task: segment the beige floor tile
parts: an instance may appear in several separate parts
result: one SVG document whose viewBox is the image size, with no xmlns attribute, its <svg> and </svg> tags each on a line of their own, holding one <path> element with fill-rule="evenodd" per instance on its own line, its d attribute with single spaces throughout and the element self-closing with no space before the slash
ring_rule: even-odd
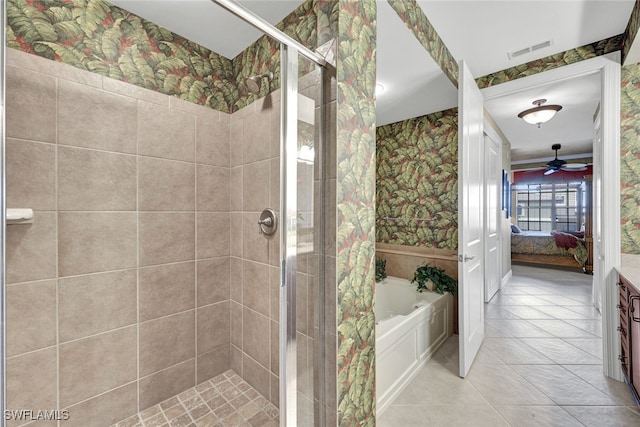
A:
<svg viewBox="0 0 640 427">
<path fill-rule="evenodd" d="M 628 384 L 614 380 L 603 375 L 602 365 L 561 365 L 566 369 L 573 373 L 616 400 L 619 405 L 630 406 L 634 406 L 634 401 L 629 391 Z"/>
<path fill-rule="evenodd" d="M 617 405 L 615 399 L 602 392 L 581 378 L 575 375 L 560 365 L 520 365 L 511 367 L 519 374 L 553 400 L 557 405 Z"/>
<path fill-rule="evenodd" d="M 418 394 L 412 384 L 408 384 L 406 388 L 394 399 L 393 403 L 394 405 L 419 406 L 422 404 L 422 399 L 417 399 Z"/>
<path fill-rule="evenodd" d="M 576 339 L 564 339 L 564 341 L 597 358 L 601 360 L 603 356 L 602 340 L 600 338 L 586 339 L 578 338 Z"/>
<path fill-rule="evenodd" d="M 376 421 L 377 427 L 391 427 L 404 426 L 402 427 L 425 426 L 426 409 L 422 406 L 391 405 Z"/>
<path fill-rule="evenodd" d="M 501 294 L 504 295 L 526 295 L 529 293 L 524 290 L 524 289 L 513 286 L 512 286 L 501 289 Z"/>
<path fill-rule="evenodd" d="M 579 306 L 584 305 L 589 302 L 584 301 L 585 296 L 581 295 L 574 295 L 568 296 L 555 295 L 551 296 L 541 296 L 540 298 L 548 302 L 556 305 L 560 305 L 570 309 L 571 306 Z M 547 303 L 543 305 L 548 305 Z"/>
<path fill-rule="evenodd" d="M 516 314 L 512 308 L 516 309 L 521 306 L 510 306 L 506 307 L 495 305 L 485 305 L 485 319 L 517 319 L 522 318 Z"/>
<path fill-rule="evenodd" d="M 554 295 L 553 297 L 542 295 L 509 295 L 509 305 L 539 306 L 540 305 L 549 305 L 549 298 L 556 298 Z"/>
<path fill-rule="evenodd" d="M 484 346 L 499 357 L 503 363 L 510 364 L 552 364 L 553 361 L 540 352 L 528 345 L 518 338 L 485 338 Z"/>
<path fill-rule="evenodd" d="M 512 405 L 496 406 L 496 408 L 512 426 L 525 427 L 580 427 L 583 425 L 562 408 L 557 406 L 534 406 Z"/>
<path fill-rule="evenodd" d="M 588 319 L 593 319 L 600 320 L 601 316 L 598 310 L 594 307 L 590 305 L 583 305 L 581 306 L 571 306 L 566 308 L 570 310 L 582 315 L 583 316 Z"/>
<path fill-rule="evenodd" d="M 567 319 L 566 322 L 597 337 L 602 337 L 602 321 L 599 319 Z"/>
<path fill-rule="evenodd" d="M 495 327 L 504 332 L 504 337 L 527 338 L 534 338 L 551 337 L 552 335 L 537 327 L 530 321 L 519 319 L 490 319 L 485 321 L 485 323 Z"/>
<path fill-rule="evenodd" d="M 522 283 L 524 284 L 519 284 L 513 280 L 509 282 L 509 287 L 517 287 L 517 289 L 521 290 L 530 295 L 549 295 L 550 292 L 548 290 L 538 287 L 532 286 L 528 286 L 527 282 Z"/>
<path fill-rule="evenodd" d="M 553 405 L 554 402 L 523 378 L 507 365 L 504 365 L 497 368 L 491 365 L 480 365 L 474 364 L 468 376 L 468 381 L 471 382 L 480 393 L 486 399 L 493 405 Z"/>
<path fill-rule="evenodd" d="M 553 362 L 560 364 L 602 364 L 601 360 L 575 347 L 561 339 L 557 338 L 528 338 L 523 340 L 523 342 L 543 353 L 546 357 L 550 358 Z"/>
<path fill-rule="evenodd" d="M 515 306 L 509 306 L 501 307 L 503 310 L 514 315 L 515 317 L 523 319 L 552 319 L 552 316 L 537 309 L 533 307 L 526 306 L 520 305 Z"/>
<path fill-rule="evenodd" d="M 565 321 L 557 319 L 547 320 L 535 320 L 529 320 L 530 323 L 555 337 L 562 338 L 594 338 L 600 336 L 601 334 L 590 333 L 588 330 L 590 324 L 585 324 L 585 327 L 579 327 L 570 322 L 577 322 L 574 320 L 565 320 Z M 595 322 L 592 320 L 580 320 L 579 322 Z"/>
<path fill-rule="evenodd" d="M 498 354 L 494 352 L 490 349 L 484 346 L 482 346 L 478 352 L 474 361 L 474 365 L 488 365 L 493 366 L 505 364 L 500 358 Z M 453 361 L 456 365 L 460 362 L 457 356 Z"/>
<path fill-rule="evenodd" d="M 450 364 L 444 365 L 432 364 L 426 366 L 416 377 L 412 383 L 417 395 L 426 397 L 430 403 L 435 405 L 442 404 L 460 405 L 475 404 L 485 404 L 486 401 L 473 385 L 468 381 L 461 378 L 457 375 L 457 365 Z"/>
<path fill-rule="evenodd" d="M 607 406 L 603 407 L 597 406 L 565 406 L 564 409 L 580 421 L 584 425 L 588 427 L 636 427 L 640 425 L 640 414 L 637 409 L 621 406 L 617 407 L 613 406 Z"/>
<path fill-rule="evenodd" d="M 435 427 L 469 426 L 478 427 L 494 427 L 509 426 L 509 424 L 500 413 L 495 410 L 492 406 L 487 404 L 483 405 L 468 404 L 463 406 L 439 405 L 428 404 L 424 408 L 422 423 L 416 425 Z M 395 424 L 398 426 L 403 424 Z"/>
<path fill-rule="evenodd" d="M 591 317 L 573 310 L 569 309 L 562 306 L 552 305 L 545 305 L 543 306 L 536 306 L 536 309 L 550 315 L 555 318 L 564 320 L 581 319 L 587 319 Z M 578 307 L 580 306 L 572 306 L 572 308 Z"/>
</svg>

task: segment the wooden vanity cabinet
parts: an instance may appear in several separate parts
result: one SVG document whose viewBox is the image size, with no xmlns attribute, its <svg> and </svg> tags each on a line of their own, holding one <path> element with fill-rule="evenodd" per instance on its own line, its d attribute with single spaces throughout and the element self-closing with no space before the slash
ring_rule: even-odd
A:
<svg viewBox="0 0 640 427">
<path fill-rule="evenodd" d="M 625 378 L 630 387 L 631 391 L 636 402 L 640 402 L 639 396 L 640 386 L 640 290 L 633 286 L 624 276 L 620 275 L 618 284 L 619 290 L 619 302 L 618 306 L 620 319 L 620 324 L 618 328 L 621 340 L 621 345 L 619 357 Z"/>
</svg>

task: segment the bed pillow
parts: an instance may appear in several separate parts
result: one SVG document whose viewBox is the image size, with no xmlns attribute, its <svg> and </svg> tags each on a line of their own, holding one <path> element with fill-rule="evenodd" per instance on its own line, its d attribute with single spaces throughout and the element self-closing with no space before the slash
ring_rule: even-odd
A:
<svg viewBox="0 0 640 427">
<path fill-rule="evenodd" d="M 567 249 L 575 248 L 580 244 L 577 237 L 569 233 L 562 232 L 557 230 L 553 230 L 550 234 L 554 237 L 556 246 L 560 248 Z"/>
<path fill-rule="evenodd" d="M 519 234 L 522 233 L 522 230 L 519 228 L 520 227 L 514 224 L 511 224 L 511 232 L 515 234 Z"/>
</svg>

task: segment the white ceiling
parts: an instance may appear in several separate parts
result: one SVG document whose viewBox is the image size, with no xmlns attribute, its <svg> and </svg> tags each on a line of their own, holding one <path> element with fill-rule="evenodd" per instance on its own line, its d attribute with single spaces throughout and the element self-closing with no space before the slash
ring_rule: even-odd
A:
<svg viewBox="0 0 640 427">
<path fill-rule="evenodd" d="M 419 4 L 456 60 L 465 59 L 474 75 L 478 77 L 613 36 L 624 32 L 635 0 L 503 0 L 499 1 L 479 0 L 417 0 Z M 595 79 L 584 78 L 566 82 L 561 86 L 550 86 L 487 102 L 487 108 L 511 143 L 513 159 L 538 158 L 546 153 L 552 158 L 551 145 L 559 141 L 564 146 L 559 155 L 590 151 L 591 120 L 599 94 L 599 85 Z M 457 91 L 409 30 L 385 0 L 378 2 L 377 80 L 386 88 L 377 98 L 377 125 L 385 124 L 450 108 L 457 106 Z M 110 0 L 115 4 L 154 22 L 231 59 L 258 38 L 261 34 L 208 0 Z M 279 21 L 303 2 L 298 0 L 238 0 L 242 4 L 273 24 Z M 516 118 L 519 112 L 530 107 L 532 100 L 546 97 L 550 102 L 564 105 L 557 116 L 539 129 Z M 507 53 L 547 40 L 553 40 L 550 47 L 510 60 Z"/>
<path fill-rule="evenodd" d="M 479 77 L 543 57 L 608 38 L 623 33 L 629 20 L 635 0 L 492 0 L 473 0 L 469 1 L 453 0 L 417 0 L 421 7 L 440 36 L 456 59 L 466 59 L 474 76 Z M 518 58 L 514 61 L 509 60 L 507 53 L 551 39 L 554 43 L 551 47 Z"/>
<path fill-rule="evenodd" d="M 188 39 L 196 42 L 205 47 L 230 59 L 235 57 L 263 34 L 225 10 L 210 0 L 109 0 L 110 2 Z M 299 6 L 305 0 L 234 0 L 267 21 L 275 25 Z"/>
<path fill-rule="evenodd" d="M 559 152 L 559 156 L 592 153 L 593 117 L 600 99 L 600 74 L 592 74 L 575 78 L 568 82 L 555 83 L 527 90 L 508 96 L 485 101 L 485 106 L 508 139 L 512 142 L 511 159 L 515 161 L 555 156 L 550 146 L 556 143 L 562 143 L 562 148 Z M 563 107 L 554 118 L 538 127 L 527 123 L 517 117 L 517 113 L 533 107 L 532 100 L 547 99 L 547 104 L 557 104 Z"/>
<path fill-rule="evenodd" d="M 386 1 L 378 1 L 378 12 L 377 69 L 377 82 L 383 85 L 385 90 L 377 95 L 376 122 L 378 126 L 451 108 L 457 106 L 457 89 L 445 75 L 406 25 Z"/>
</svg>

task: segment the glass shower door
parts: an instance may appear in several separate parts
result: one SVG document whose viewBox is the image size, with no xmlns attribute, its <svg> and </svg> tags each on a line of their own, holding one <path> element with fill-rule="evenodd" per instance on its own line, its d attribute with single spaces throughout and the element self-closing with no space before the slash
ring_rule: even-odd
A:
<svg viewBox="0 0 640 427">
<path fill-rule="evenodd" d="M 313 426 L 324 425 L 324 401 L 323 372 L 324 326 L 322 304 L 324 296 L 320 285 L 323 281 L 322 230 L 324 226 L 320 209 L 323 192 L 322 141 L 322 68 L 299 55 L 295 49 L 282 46 L 282 82 L 281 209 L 283 216 L 281 255 L 282 264 L 281 287 L 281 396 L 280 403 L 281 425 Z"/>
</svg>

